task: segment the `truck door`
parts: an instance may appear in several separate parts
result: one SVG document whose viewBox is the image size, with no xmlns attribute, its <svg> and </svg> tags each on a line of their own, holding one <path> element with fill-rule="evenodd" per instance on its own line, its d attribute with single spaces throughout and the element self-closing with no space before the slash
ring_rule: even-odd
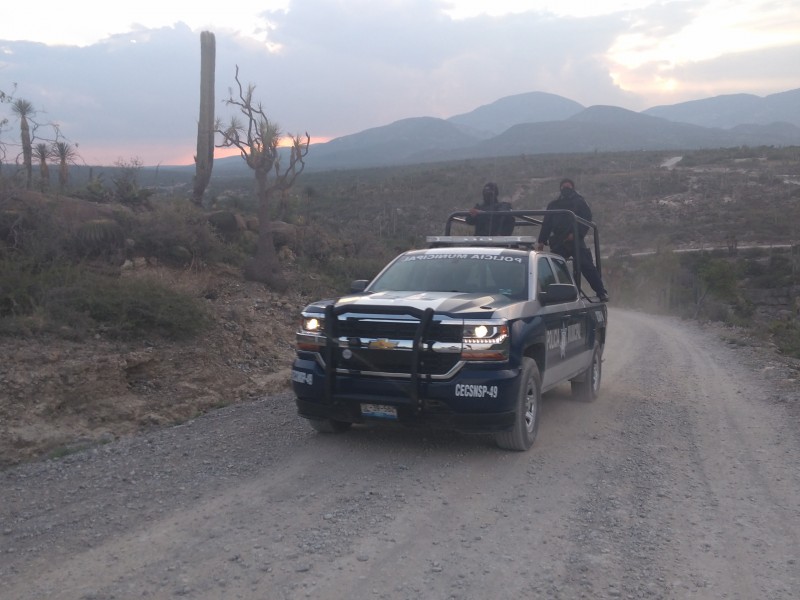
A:
<svg viewBox="0 0 800 600">
<path fill-rule="evenodd" d="M 543 375 L 542 388 L 547 389 L 564 379 L 567 374 L 567 343 L 568 320 L 570 311 L 565 309 L 574 303 L 566 304 L 550 304 L 543 307 L 541 312 L 546 331 L 545 349 L 546 353 L 545 360 L 546 365 Z M 537 260 L 536 276 L 537 286 L 537 293 L 544 291 L 549 284 L 558 282 L 556 273 L 549 259 L 541 255 Z"/>
<path fill-rule="evenodd" d="M 564 347 L 564 359 L 567 364 L 565 368 L 569 373 L 568 377 L 584 370 L 591 359 L 591 353 L 593 346 L 594 329 L 590 325 L 588 308 L 585 302 L 580 301 L 570 304 L 570 310 L 563 315 L 565 330 L 561 331 L 566 337 L 566 341 L 561 341 Z M 552 257 L 553 264 L 556 278 L 559 283 L 568 283 L 575 285 L 571 272 L 565 260 L 560 257 Z"/>
</svg>

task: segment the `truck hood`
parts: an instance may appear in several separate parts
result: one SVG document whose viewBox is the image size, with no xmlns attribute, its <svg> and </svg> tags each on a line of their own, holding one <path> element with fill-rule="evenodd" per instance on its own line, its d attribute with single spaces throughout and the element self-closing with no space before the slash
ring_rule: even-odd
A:
<svg viewBox="0 0 800 600">
<path fill-rule="evenodd" d="M 409 307 L 421 310 L 431 308 L 438 313 L 444 313 L 455 316 L 479 316 L 490 317 L 494 311 L 513 303 L 508 297 L 499 294 L 493 295 L 470 293 L 448 292 L 404 292 L 388 291 L 369 294 L 357 294 L 342 297 L 336 301 L 336 306 L 340 307 L 344 305 L 351 304 L 367 308 L 378 309 L 383 306 L 395 309 L 402 307 Z"/>
</svg>

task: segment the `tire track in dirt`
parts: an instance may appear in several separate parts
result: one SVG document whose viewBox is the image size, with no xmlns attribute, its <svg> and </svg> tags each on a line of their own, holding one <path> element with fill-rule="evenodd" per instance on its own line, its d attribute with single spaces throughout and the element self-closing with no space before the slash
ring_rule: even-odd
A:
<svg viewBox="0 0 800 600">
<path fill-rule="evenodd" d="M 754 369 L 722 342 L 680 321 L 612 309 L 601 396 L 590 405 L 573 400 L 566 385 L 544 396 L 540 434 L 531 452 L 515 453 L 498 450 L 490 437 L 391 427 L 357 427 L 342 436 L 315 435 L 295 414 L 291 397 L 283 395 L 220 410 L 178 427 L 160 430 L 54 461 L 18 466 L 0 473 L 0 573 L 5 599 L 139 597 L 316 599 L 655 598 L 787 599 L 800 597 L 797 572 L 800 489 L 798 436 L 782 405 L 764 401 L 773 394 Z"/>
</svg>

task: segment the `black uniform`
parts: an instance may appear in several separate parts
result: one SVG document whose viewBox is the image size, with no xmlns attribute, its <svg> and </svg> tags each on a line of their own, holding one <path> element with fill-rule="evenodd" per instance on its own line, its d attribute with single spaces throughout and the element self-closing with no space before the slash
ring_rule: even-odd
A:
<svg viewBox="0 0 800 600">
<path fill-rule="evenodd" d="M 552 251 L 560 255 L 566 259 L 572 257 L 575 246 L 572 240 L 567 240 L 569 234 L 573 232 L 573 220 L 567 215 L 545 215 L 538 239 L 538 243 L 548 244 Z M 605 299 L 608 295 L 593 259 L 592 255 L 585 242 L 584 238 L 589 230 L 588 226 L 578 223 L 578 249 L 580 253 L 581 273 L 599 298 Z M 592 221 L 592 213 L 590 208 L 583 197 L 570 187 L 563 187 L 559 196 L 547 205 L 547 210 L 569 210 L 579 217 L 587 221 Z"/>
<path fill-rule="evenodd" d="M 474 215 L 469 215 L 465 218 L 467 223 L 475 226 L 475 236 L 512 235 L 515 225 L 515 217 L 503 213 L 511 210 L 511 205 L 507 202 L 498 201 L 499 191 L 498 187 L 494 182 L 489 182 L 484 187 L 482 192 L 483 202 L 473 207 L 479 212 Z"/>
<path fill-rule="evenodd" d="M 481 212 L 473 216 L 469 214 L 466 218 L 466 223 L 475 225 L 475 235 L 480 236 L 503 235 L 512 235 L 515 223 L 514 216 L 502 213 L 512 210 L 510 204 L 506 202 L 497 202 L 490 204 L 479 204 L 474 207 Z"/>
</svg>

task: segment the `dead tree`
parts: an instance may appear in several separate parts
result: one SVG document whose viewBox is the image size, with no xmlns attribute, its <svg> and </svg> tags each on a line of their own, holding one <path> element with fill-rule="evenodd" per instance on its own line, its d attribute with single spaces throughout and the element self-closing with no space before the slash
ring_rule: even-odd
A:
<svg viewBox="0 0 800 600">
<path fill-rule="evenodd" d="M 253 97 L 255 86 L 250 83 L 245 90 L 239 80 L 239 69 L 237 65 L 235 78 L 239 95 L 235 97 L 232 89 L 225 104 L 237 107 L 243 120 L 233 116 L 227 127 L 223 128 L 218 120 L 215 129 L 224 140 L 216 147 L 236 147 L 248 166 L 253 170 L 255 177 L 259 224 L 257 248 L 255 254 L 245 265 L 245 277 L 250 280 L 262 282 L 277 290 L 284 290 L 287 284 L 280 267 L 272 236 L 270 202 L 274 194 L 289 190 L 305 167 L 305 160 L 311 140 L 307 132 L 304 137 L 290 135 L 291 143 L 287 152 L 281 153 L 279 146 L 282 136 L 277 124 L 269 120 L 260 102 L 256 103 Z M 282 157 L 289 161 L 285 166 L 281 164 Z"/>
</svg>

